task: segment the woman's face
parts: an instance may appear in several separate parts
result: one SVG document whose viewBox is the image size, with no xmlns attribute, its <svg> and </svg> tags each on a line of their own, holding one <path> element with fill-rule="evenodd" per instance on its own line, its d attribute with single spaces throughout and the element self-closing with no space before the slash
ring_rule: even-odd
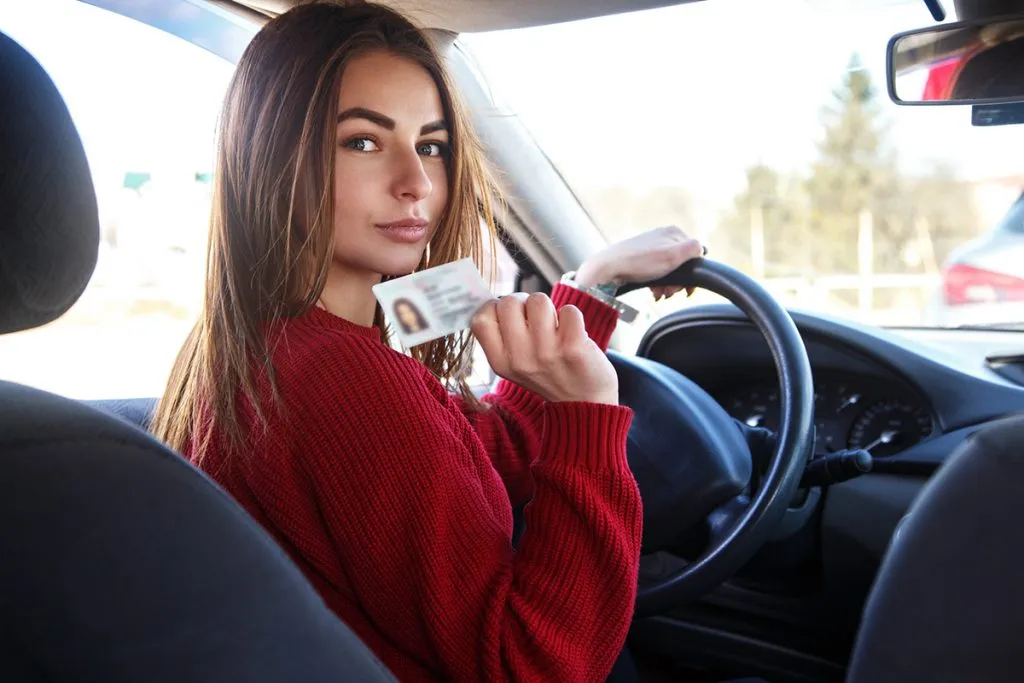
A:
<svg viewBox="0 0 1024 683">
<path fill-rule="evenodd" d="M 339 94 L 339 119 L 336 126 L 334 243 L 332 275 L 405 275 L 415 270 L 446 206 L 448 195 L 447 160 L 449 139 L 440 95 L 431 75 L 414 61 L 379 50 L 351 60 L 345 69 Z"/>
<path fill-rule="evenodd" d="M 413 310 L 410 305 L 404 302 L 399 302 L 396 306 L 397 315 L 404 327 L 413 332 L 416 332 L 420 330 L 419 320 L 416 311 Z"/>
</svg>

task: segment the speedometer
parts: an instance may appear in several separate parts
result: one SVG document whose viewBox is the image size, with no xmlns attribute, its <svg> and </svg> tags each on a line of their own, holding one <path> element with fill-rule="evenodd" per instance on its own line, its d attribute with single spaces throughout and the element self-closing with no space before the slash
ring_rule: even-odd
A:
<svg viewBox="0 0 1024 683">
<path fill-rule="evenodd" d="M 771 387 L 759 387 L 734 396 L 727 409 L 730 414 L 751 427 L 761 427 L 773 430 L 778 429 L 779 405 L 778 391 Z"/>
<path fill-rule="evenodd" d="M 848 440 L 849 447 L 867 450 L 875 457 L 883 457 L 893 455 L 914 445 L 931 434 L 933 426 L 930 416 L 924 409 L 899 400 L 886 400 L 873 405 L 863 412 L 853 423 Z"/>
<path fill-rule="evenodd" d="M 845 447 L 847 440 L 849 423 L 855 411 L 863 406 L 863 392 L 844 378 L 827 376 L 822 380 L 815 378 L 814 408 L 816 437 L 814 453 L 818 454 L 832 452 Z M 747 380 L 740 384 L 726 385 L 726 389 L 715 392 L 715 397 L 731 416 L 751 427 L 761 427 L 774 431 L 778 431 L 781 406 L 777 379 L 771 378 L 759 378 L 754 381 Z"/>
</svg>

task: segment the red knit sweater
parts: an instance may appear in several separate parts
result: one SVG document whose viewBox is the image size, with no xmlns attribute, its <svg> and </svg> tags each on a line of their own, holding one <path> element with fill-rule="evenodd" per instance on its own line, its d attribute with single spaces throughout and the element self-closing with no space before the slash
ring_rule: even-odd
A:
<svg viewBox="0 0 1024 683">
<path fill-rule="evenodd" d="M 420 363 L 384 345 L 378 329 L 358 326 L 317 308 L 285 322 L 274 352 L 274 364 L 286 413 L 271 419 L 268 430 L 253 430 L 246 449 L 230 468 L 215 447 L 202 465 L 285 547 L 331 607 L 402 681 L 604 681 L 625 642 L 635 599 L 641 538 L 641 501 L 626 459 L 626 435 L 633 415 L 628 408 L 586 403 L 545 403 L 540 397 L 505 380 L 484 400 L 493 408 L 477 414 L 446 390 Z M 617 319 L 613 309 L 578 291 L 559 285 L 551 295 L 556 307 L 572 302 L 582 310 L 592 339 L 605 349 Z M 513 506 L 527 501 L 524 532 L 515 549 L 511 546 Z M 243 409 L 243 421 L 251 424 L 252 414 Z"/>
</svg>

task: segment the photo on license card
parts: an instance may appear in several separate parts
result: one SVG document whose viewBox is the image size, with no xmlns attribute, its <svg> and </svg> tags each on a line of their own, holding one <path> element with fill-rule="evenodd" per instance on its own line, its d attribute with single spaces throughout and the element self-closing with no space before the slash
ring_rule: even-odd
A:
<svg viewBox="0 0 1024 683">
<path fill-rule="evenodd" d="M 441 337 L 467 329 L 473 315 L 492 295 L 472 260 L 467 258 L 378 284 L 373 287 L 374 294 L 404 347 L 410 348 Z"/>
</svg>

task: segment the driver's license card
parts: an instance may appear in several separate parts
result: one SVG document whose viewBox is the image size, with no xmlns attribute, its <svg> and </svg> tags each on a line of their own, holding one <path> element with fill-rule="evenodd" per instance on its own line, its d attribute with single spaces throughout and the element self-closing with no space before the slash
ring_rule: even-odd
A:
<svg viewBox="0 0 1024 683">
<path fill-rule="evenodd" d="M 373 292 L 404 348 L 410 348 L 447 335 L 467 329 L 473 316 L 481 305 L 494 297 L 470 257 L 374 285 Z"/>
</svg>

